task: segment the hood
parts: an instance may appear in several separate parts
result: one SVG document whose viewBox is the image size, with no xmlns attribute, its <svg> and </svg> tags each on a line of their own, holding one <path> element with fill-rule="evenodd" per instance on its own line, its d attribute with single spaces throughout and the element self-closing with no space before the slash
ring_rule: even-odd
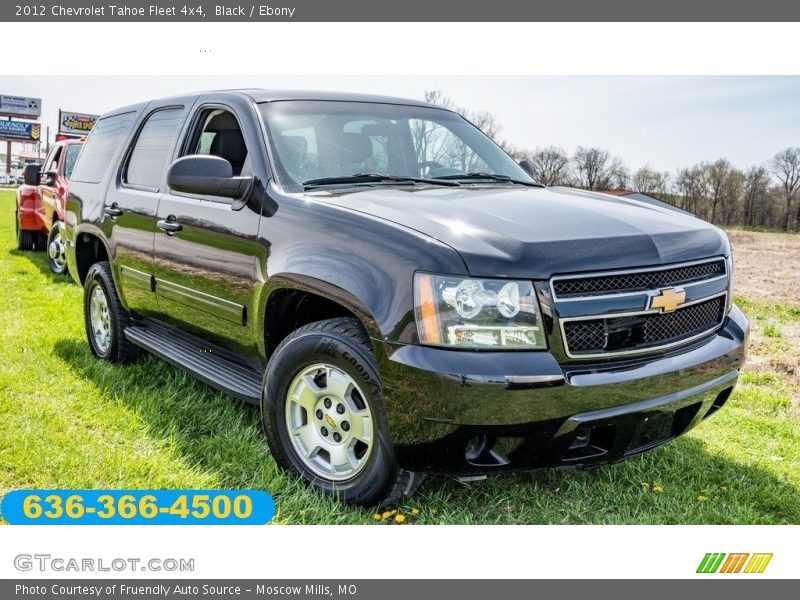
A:
<svg viewBox="0 0 800 600">
<path fill-rule="evenodd" d="M 688 214 L 620 197 L 566 188 L 530 188 L 518 186 L 467 186 L 460 188 L 392 187 L 308 193 L 306 197 L 387 220 L 421 232 L 454 248 L 462 256 L 470 275 L 542 279 L 558 274 L 586 271 L 652 266 L 730 254 L 727 238 L 719 229 Z"/>
</svg>

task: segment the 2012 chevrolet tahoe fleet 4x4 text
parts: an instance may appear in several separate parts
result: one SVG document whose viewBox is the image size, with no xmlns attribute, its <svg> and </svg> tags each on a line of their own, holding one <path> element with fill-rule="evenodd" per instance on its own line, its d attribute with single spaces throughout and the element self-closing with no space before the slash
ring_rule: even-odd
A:
<svg viewBox="0 0 800 600">
<path fill-rule="evenodd" d="M 514 468 L 587 467 L 624 459 L 677 437 L 722 407 L 734 387 L 744 356 L 749 323 L 731 300 L 731 252 L 721 230 L 677 210 L 584 191 L 543 187 L 479 130 L 453 112 L 417 101 L 346 94 L 244 90 L 194 94 L 138 104 L 107 113 L 92 130 L 72 177 L 65 231 L 69 272 L 83 285 L 86 329 L 93 354 L 109 361 L 127 362 L 146 350 L 243 400 L 261 405 L 262 422 L 273 456 L 282 467 L 295 470 L 316 487 L 358 504 L 392 501 L 414 489 L 425 471 L 451 471 L 467 477 Z"/>
</svg>

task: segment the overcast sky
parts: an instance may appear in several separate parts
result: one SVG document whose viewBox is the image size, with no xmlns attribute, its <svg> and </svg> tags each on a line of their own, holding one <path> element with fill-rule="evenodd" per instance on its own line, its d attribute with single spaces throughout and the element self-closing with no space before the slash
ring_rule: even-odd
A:
<svg viewBox="0 0 800 600">
<path fill-rule="evenodd" d="M 425 90 L 440 89 L 461 106 L 493 112 L 503 127 L 502 136 L 517 146 L 528 148 L 555 143 L 572 153 L 578 145 L 602 146 L 623 159 L 632 170 L 646 164 L 657 169 L 670 171 L 700 161 L 726 157 L 741 168 L 766 162 L 776 151 L 788 146 L 800 146 L 800 77 L 636 77 L 600 76 L 437 77 L 372 76 L 236 77 L 72 77 L 66 76 L 0 77 L 0 94 L 42 97 L 44 125 L 55 130 L 58 108 L 77 112 L 100 113 L 131 102 L 195 90 L 246 87 L 335 90 L 372 93 L 420 98 Z"/>
</svg>

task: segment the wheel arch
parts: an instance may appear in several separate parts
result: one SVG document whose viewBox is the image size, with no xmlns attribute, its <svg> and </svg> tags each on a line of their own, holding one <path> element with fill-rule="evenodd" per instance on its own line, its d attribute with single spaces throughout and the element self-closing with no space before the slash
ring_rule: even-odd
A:
<svg viewBox="0 0 800 600">
<path fill-rule="evenodd" d="M 373 341 L 381 339 L 380 328 L 372 312 L 361 299 L 349 291 L 329 282 L 304 275 L 284 273 L 270 278 L 269 290 L 265 298 L 263 310 L 264 351 L 267 358 L 271 355 L 283 339 L 293 331 L 312 322 L 339 317 L 353 317 L 359 321 Z"/>
<path fill-rule="evenodd" d="M 81 285 L 85 283 L 86 277 L 91 266 L 98 262 L 110 260 L 111 253 L 103 236 L 97 234 L 96 232 L 84 230 L 85 231 L 78 231 L 75 237 L 75 264 L 76 268 L 75 275 Z"/>
</svg>

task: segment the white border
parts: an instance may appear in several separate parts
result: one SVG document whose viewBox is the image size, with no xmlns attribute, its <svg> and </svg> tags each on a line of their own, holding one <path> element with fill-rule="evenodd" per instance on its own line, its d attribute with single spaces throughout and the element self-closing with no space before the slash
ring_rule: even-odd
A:
<svg viewBox="0 0 800 600">
<path fill-rule="evenodd" d="M 153 557 L 195 558 L 196 570 L 192 573 L 138 573 L 141 578 L 335 578 L 533 578 L 794 578 L 798 576 L 797 563 L 800 526 L 424 526 L 336 526 L 11 526 L 0 529 L 0 578 L 24 577 L 29 578 L 131 577 L 130 573 L 20 573 L 13 568 L 13 557 L 21 553 L 48 553 L 54 556 L 103 558 L 109 564 L 114 557 Z M 706 552 L 765 552 L 775 554 L 763 574 L 695 574 Z M 348 539 L 350 545 L 362 548 L 357 561 L 345 554 L 327 553 L 326 560 L 308 561 L 309 548 L 317 547 L 324 552 L 325 540 Z"/>
<path fill-rule="evenodd" d="M 797 41 L 800 37 L 800 23 L 312 23 L 76 23 L 67 25 L 57 23 L 21 24 L 3 26 L 3 47 L 17 49 L 14 60 L 3 60 L 3 75 L 69 74 L 76 75 L 251 75 L 255 74 L 296 75 L 594 75 L 757 74 L 763 75 L 796 74 L 800 71 Z M 49 40 L 63 41 L 56 61 Z M 66 51 L 71 59 L 62 60 Z"/>
</svg>

